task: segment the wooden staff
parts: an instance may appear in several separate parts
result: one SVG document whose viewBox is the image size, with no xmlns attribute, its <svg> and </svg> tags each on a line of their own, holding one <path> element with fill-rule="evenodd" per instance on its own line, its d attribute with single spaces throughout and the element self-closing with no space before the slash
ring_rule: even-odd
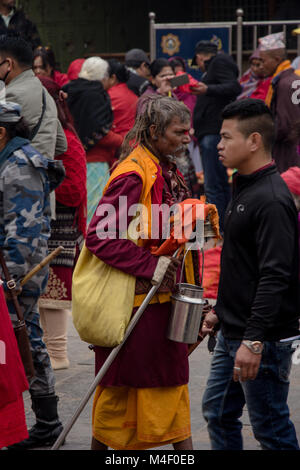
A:
<svg viewBox="0 0 300 470">
<path fill-rule="evenodd" d="M 203 340 L 205 338 L 202 338 L 200 339 L 195 343 L 191 344 L 188 345 L 188 355 L 190 355 L 198 346 Z"/>
<path fill-rule="evenodd" d="M 36 266 L 24 277 L 20 283 L 21 287 L 22 286 L 26 283 L 39 271 L 48 264 L 56 257 L 57 257 L 64 248 L 63 246 L 59 246 L 40 263 Z"/>
</svg>

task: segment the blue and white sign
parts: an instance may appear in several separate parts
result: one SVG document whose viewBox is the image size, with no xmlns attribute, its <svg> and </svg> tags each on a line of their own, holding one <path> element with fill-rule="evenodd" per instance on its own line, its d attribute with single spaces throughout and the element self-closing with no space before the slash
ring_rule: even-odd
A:
<svg viewBox="0 0 300 470">
<path fill-rule="evenodd" d="M 155 25 L 155 46 L 156 58 L 162 57 L 169 58 L 176 56 L 180 56 L 185 60 L 188 67 L 187 72 L 194 76 L 196 79 L 200 79 L 201 73 L 196 66 L 191 66 L 191 63 L 194 56 L 195 46 L 198 41 L 203 40 L 208 40 L 217 44 L 218 50 L 231 54 L 231 26 L 224 26 L 220 27 L 216 26 L 210 27 L 201 27 L 200 25 L 197 27 L 180 27 L 176 28 L 159 25 Z"/>
</svg>

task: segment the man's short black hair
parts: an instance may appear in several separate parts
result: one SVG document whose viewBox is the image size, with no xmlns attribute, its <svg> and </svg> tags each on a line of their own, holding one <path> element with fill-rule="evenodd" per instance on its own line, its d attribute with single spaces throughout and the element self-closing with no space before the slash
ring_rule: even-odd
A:
<svg viewBox="0 0 300 470">
<path fill-rule="evenodd" d="M 126 66 L 136 69 L 140 67 L 143 62 L 139 61 L 129 60 L 127 61 L 126 62 Z"/>
<path fill-rule="evenodd" d="M 262 100 L 249 98 L 235 101 L 227 105 L 222 112 L 222 116 L 223 120 L 228 119 L 237 119 L 239 123 L 238 126 L 241 133 L 246 137 L 255 132 L 261 134 L 265 150 L 271 153 L 273 145 L 275 133 L 274 130 L 274 123 L 271 111 L 266 104 Z"/>
<path fill-rule="evenodd" d="M 10 56 L 18 62 L 21 66 L 32 67 L 33 58 L 33 54 L 31 45 L 22 38 L 18 33 L 14 32 L 9 32 L 6 34 L 0 35 L 0 54 L 4 56 Z"/>
</svg>

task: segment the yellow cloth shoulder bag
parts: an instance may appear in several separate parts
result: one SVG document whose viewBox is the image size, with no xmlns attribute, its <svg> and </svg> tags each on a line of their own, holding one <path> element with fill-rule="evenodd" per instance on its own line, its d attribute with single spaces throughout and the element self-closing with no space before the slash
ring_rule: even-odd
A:
<svg viewBox="0 0 300 470">
<path fill-rule="evenodd" d="M 121 343 L 132 314 L 134 302 L 136 278 L 108 265 L 91 253 L 84 244 L 78 260 L 73 274 L 72 287 L 72 313 L 74 325 L 81 339 L 86 342 L 99 346 L 108 347 L 114 347 Z"/>
</svg>

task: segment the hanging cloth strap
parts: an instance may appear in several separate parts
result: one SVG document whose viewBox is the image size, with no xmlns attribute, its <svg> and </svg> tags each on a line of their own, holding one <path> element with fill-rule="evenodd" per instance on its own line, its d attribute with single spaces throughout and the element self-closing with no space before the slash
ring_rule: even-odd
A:
<svg viewBox="0 0 300 470">
<path fill-rule="evenodd" d="M 46 96 L 44 88 L 43 87 L 42 94 L 42 112 L 38 122 L 35 127 L 34 127 L 30 133 L 29 138 L 30 141 L 32 141 L 37 134 L 40 128 L 45 111 L 46 107 Z"/>
</svg>

